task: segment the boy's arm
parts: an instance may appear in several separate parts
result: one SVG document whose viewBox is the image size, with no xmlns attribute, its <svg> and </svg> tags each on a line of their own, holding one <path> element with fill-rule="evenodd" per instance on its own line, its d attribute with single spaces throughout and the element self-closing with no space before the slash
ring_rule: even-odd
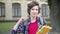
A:
<svg viewBox="0 0 60 34">
<path fill-rule="evenodd" d="M 14 24 L 13 30 L 17 30 L 17 29 L 19 25 L 22 20 L 22 19 L 21 17 L 15 25 Z"/>
<path fill-rule="evenodd" d="M 13 28 L 13 30 L 17 30 L 17 29 L 20 24 L 21 23 L 22 23 L 28 19 L 28 18 L 21 17 Z"/>
</svg>

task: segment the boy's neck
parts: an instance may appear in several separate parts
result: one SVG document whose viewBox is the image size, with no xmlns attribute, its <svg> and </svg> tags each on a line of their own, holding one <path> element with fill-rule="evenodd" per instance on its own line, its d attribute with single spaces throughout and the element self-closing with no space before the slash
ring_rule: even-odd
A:
<svg viewBox="0 0 60 34">
<path fill-rule="evenodd" d="M 31 21 L 36 20 L 36 17 L 34 17 L 30 16 L 31 20 Z"/>
</svg>

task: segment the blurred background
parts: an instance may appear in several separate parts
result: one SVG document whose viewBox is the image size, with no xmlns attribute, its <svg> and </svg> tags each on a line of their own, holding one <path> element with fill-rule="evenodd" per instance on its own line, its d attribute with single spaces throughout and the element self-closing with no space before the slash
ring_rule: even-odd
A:
<svg viewBox="0 0 60 34">
<path fill-rule="evenodd" d="M 28 13 L 27 15 L 27 7 L 28 3 L 29 3 L 34 0 L 0 0 L 0 34 L 11 34 L 11 29 L 16 23 L 20 18 L 21 17 L 27 17 Z M 39 4 L 41 8 L 40 13 L 38 16 L 41 16 L 46 19 L 47 26 L 48 25 L 53 27 L 53 30 L 48 34 L 60 34 L 59 32 L 60 32 L 59 26 L 60 22 L 59 24 L 60 20 L 59 22 L 60 18 L 59 17 L 60 17 L 59 12 L 60 14 L 59 10 L 58 10 L 60 5 L 59 0 L 35 0 L 33 1 L 38 1 Z M 57 15 L 58 17 L 56 17 Z M 56 22 L 56 23 L 55 24 L 55 22 Z M 55 32 L 55 30 L 56 30 L 56 31 Z"/>
</svg>

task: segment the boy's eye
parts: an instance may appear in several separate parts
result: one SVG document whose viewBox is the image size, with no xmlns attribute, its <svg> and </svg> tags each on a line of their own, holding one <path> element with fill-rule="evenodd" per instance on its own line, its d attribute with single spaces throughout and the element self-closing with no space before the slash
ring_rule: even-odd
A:
<svg viewBox="0 0 60 34">
<path fill-rule="evenodd" d="M 33 8 L 32 10 L 34 10 Z"/>
<path fill-rule="evenodd" d="M 38 10 L 37 8 L 36 11 Z"/>
</svg>

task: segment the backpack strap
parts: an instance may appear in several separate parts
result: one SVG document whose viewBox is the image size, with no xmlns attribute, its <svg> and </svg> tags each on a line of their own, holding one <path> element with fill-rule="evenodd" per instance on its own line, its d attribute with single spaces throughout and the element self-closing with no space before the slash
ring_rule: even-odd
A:
<svg viewBox="0 0 60 34">
<path fill-rule="evenodd" d="M 42 26 L 44 22 L 43 23 L 43 18 L 39 17 L 38 16 L 38 21 Z"/>
<path fill-rule="evenodd" d="M 38 22 L 42 25 L 46 25 L 46 22 L 44 18 L 40 17 L 38 17 Z"/>
</svg>

